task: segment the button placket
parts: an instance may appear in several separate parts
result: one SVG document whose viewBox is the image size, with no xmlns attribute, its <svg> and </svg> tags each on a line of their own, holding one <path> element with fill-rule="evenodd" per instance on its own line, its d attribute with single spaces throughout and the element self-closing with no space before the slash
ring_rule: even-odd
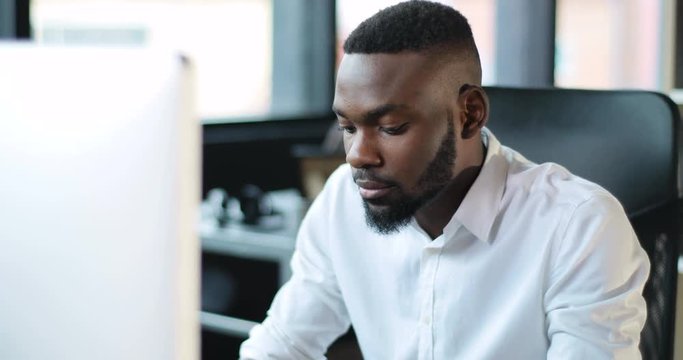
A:
<svg viewBox="0 0 683 360">
<path fill-rule="evenodd" d="M 434 289 L 435 273 L 441 248 L 432 243 L 424 248 L 421 255 L 420 290 L 422 299 L 421 303 L 419 323 L 419 359 L 432 359 L 433 351 L 433 323 Z"/>
</svg>

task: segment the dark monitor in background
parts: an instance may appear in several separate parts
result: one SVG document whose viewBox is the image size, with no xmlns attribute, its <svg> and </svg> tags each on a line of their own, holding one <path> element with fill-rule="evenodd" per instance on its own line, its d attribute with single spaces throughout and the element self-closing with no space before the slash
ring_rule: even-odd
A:
<svg viewBox="0 0 683 360">
<path fill-rule="evenodd" d="M 0 43 L 0 359 L 146 359 L 197 359 L 199 355 L 199 243 L 196 224 L 200 193 L 200 124 L 193 112 L 191 69 L 187 60 L 172 52 L 138 49 L 62 48 Z"/>
</svg>

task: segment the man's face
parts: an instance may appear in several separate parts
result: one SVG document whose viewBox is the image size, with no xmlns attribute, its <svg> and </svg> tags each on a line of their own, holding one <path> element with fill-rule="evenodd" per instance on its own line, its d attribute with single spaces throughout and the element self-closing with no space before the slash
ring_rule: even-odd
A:
<svg viewBox="0 0 683 360">
<path fill-rule="evenodd" d="M 334 104 L 340 127 L 344 132 L 344 142 L 347 162 L 353 167 L 353 175 L 364 203 L 368 224 L 381 233 L 387 234 L 396 231 L 406 224 L 418 209 L 430 200 L 452 179 L 456 153 L 455 149 L 456 135 L 453 118 L 457 109 L 457 89 L 448 89 L 445 85 L 443 69 L 425 55 L 414 53 L 394 54 L 361 54 L 345 55 L 338 73 Z"/>
</svg>

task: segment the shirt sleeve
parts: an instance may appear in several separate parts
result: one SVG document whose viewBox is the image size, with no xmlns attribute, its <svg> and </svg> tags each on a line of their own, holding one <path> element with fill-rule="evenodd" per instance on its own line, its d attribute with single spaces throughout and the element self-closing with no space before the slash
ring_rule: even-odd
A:
<svg viewBox="0 0 683 360">
<path fill-rule="evenodd" d="M 599 194 L 584 202 L 576 208 L 567 225 L 564 237 L 558 245 L 549 276 L 549 283 L 544 300 L 549 342 L 548 359 L 640 359 L 639 344 L 641 331 L 646 319 L 646 304 L 641 292 L 648 277 L 650 265 L 647 255 L 642 248 L 620 204 L 609 194 Z"/>
<path fill-rule="evenodd" d="M 251 330 L 249 339 L 242 344 L 240 351 L 240 359 L 323 359 L 328 347 L 335 339 L 348 330 L 350 322 L 342 296 L 328 255 L 327 216 L 329 206 L 333 206 L 331 193 L 333 187 L 329 181 L 325 189 L 315 200 L 304 219 L 299 231 L 296 248 L 291 262 L 292 278 L 280 289 L 275 297 L 264 322 Z"/>
</svg>

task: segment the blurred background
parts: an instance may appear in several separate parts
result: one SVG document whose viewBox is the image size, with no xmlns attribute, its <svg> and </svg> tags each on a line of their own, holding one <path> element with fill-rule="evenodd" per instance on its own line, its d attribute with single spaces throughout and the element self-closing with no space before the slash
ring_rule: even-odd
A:
<svg viewBox="0 0 683 360">
<path fill-rule="evenodd" d="M 292 157 L 291 144 L 321 143 L 332 118 L 330 110 L 336 68 L 342 55 L 341 47 L 347 35 L 364 19 L 397 1 L 388 0 L 141 0 L 0 0 L 4 37 L 28 38 L 42 44 L 137 46 L 157 46 L 174 48 L 190 56 L 196 65 L 199 116 L 205 125 L 205 152 L 204 193 L 217 186 L 233 192 L 244 184 L 254 182 L 268 190 L 302 185 L 295 170 L 299 163 Z M 607 89 L 638 88 L 672 93 L 683 84 L 683 74 L 678 74 L 676 64 L 683 60 L 676 45 L 677 19 L 680 13 L 674 0 L 451 0 L 442 2 L 457 8 L 470 20 L 481 55 L 484 85 Z M 266 177 L 258 168 L 271 166 Z M 238 159 L 228 160 L 234 152 L 243 155 Z"/>
<path fill-rule="evenodd" d="M 392 0 L 338 1 L 224 0 L 31 0 L 29 6 L 29 18 L 16 21 L 29 21 L 30 37 L 42 44 L 90 44 L 171 46 L 193 57 L 198 69 L 200 115 L 206 123 L 237 122 L 327 112 L 329 99 L 323 95 L 318 99 L 306 88 L 329 87 L 330 77 L 342 54 L 341 45 L 350 32 L 364 19 L 397 1 Z M 536 85 L 590 88 L 640 88 L 667 91 L 674 87 L 670 65 L 674 51 L 672 39 L 675 31 L 675 0 L 549 0 L 532 2 L 528 1 L 468 0 L 440 1 L 455 7 L 470 20 L 481 55 L 485 85 L 527 85 L 522 80 L 512 81 L 504 63 L 520 56 L 537 57 L 542 54 L 546 58 L 534 60 L 548 64 L 542 68 L 533 68 L 550 74 Z M 544 33 L 545 43 L 526 44 L 514 37 L 533 38 L 537 32 Z"/>
<path fill-rule="evenodd" d="M 381 0 L 0 0 L 0 39 L 21 39 L 48 45 L 83 45 L 171 47 L 189 56 L 196 66 L 198 115 L 203 125 L 203 161 L 202 188 L 204 221 L 202 225 L 202 359 L 234 358 L 238 347 L 252 325 L 262 320 L 275 291 L 289 275 L 288 264 L 299 219 L 331 170 L 343 161 L 334 132 L 329 130 L 335 119 L 331 111 L 335 74 L 345 38 L 361 21 L 397 1 Z M 453 0 L 440 2 L 453 6 L 469 19 L 481 55 L 484 86 L 553 87 L 600 89 L 644 89 L 666 93 L 680 103 L 683 99 L 676 89 L 683 88 L 683 6 L 675 0 Z M 349 333 L 331 351 L 329 358 L 353 359 L 353 333 Z"/>
<path fill-rule="evenodd" d="M 295 174 L 284 169 L 292 166 L 290 145 L 297 143 L 318 143 L 323 139 L 330 121 L 335 71 L 342 54 L 341 47 L 347 35 L 364 19 L 396 1 L 390 0 L 167 0 L 0 0 L 2 36 L 29 38 L 41 44 L 151 46 L 171 47 L 189 55 L 196 65 L 199 115 L 205 125 L 206 165 L 204 176 L 204 193 L 215 187 L 235 189 L 246 183 L 258 183 L 267 190 L 301 185 Z M 678 74 L 676 37 L 678 13 L 675 0 L 451 0 L 442 2 L 457 8 L 470 20 L 481 55 L 484 85 L 589 88 L 597 89 L 638 88 L 671 93 L 683 83 L 683 74 Z M 264 167 L 264 159 L 275 166 L 268 179 L 256 168 Z M 226 159 L 237 152 L 243 155 L 233 163 Z"/>
</svg>

